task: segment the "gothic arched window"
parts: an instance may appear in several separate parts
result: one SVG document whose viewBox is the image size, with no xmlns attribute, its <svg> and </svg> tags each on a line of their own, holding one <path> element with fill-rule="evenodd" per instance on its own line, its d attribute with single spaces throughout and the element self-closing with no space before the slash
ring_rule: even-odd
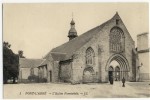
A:
<svg viewBox="0 0 150 100">
<path fill-rule="evenodd" d="M 119 52 L 124 51 L 124 34 L 122 30 L 118 27 L 115 27 L 111 29 L 110 34 L 110 40 L 109 38 L 110 42 L 110 51 L 115 52 Z"/>
<path fill-rule="evenodd" d="M 86 51 L 86 64 L 89 65 L 93 65 L 94 59 L 94 51 L 90 46 Z"/>
</svg>

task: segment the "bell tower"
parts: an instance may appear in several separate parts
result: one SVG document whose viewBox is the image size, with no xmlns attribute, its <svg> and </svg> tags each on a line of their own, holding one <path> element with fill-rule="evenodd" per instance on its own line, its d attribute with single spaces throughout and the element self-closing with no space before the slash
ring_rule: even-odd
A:
<svg viewBox="0 0 150 100">
<path fill-rule="evenodd" d="M 75 38 L 76 36 L 77 38 L 77 32 L 75 28 L 75 23 L 72 17 L 72 21 L 70 23 L 71 28 L 70 29 L 68 33 L 69 41 Z"/>
</svg>

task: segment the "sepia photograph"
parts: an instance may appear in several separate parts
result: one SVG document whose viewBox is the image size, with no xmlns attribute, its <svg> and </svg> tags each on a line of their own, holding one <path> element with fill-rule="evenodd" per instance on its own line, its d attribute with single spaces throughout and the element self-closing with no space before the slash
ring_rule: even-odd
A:
<svg viewBox="0 0 150 100">
<path fill-rule="evenodd" d="M 85 3 L 60 3 L 2 3 L 2 33 L 3 43 L 2 47 L 3 57 L 3 99 L 31 99 L 72 98 L 150 98 L 150 75 L 149 54 L 150 50 L 149 43 L 149 2 L 142 3 L 116 2 L 101 3 L 103 2 L 91 3 L 93 2 Z"/>
</svg>

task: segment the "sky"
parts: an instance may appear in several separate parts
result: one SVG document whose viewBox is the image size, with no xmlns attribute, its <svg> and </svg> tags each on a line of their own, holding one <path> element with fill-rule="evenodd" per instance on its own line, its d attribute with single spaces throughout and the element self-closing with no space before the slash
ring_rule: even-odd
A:
<svg viewBox="0 0 150 100">
<path fill-rule="evenodd" d="M 72 17 L 72 12 L 73 14 L 73 18 L 75 22 L 77 32 L 78 36 L 89 30 L 99 25 L 100 25 L 111 18 L 115 15 L 116 11 L 118 12 L 120 16 L 128 30 L 136 45 L 137 34 L 150 31 L 149 30 L 149 24 L 148 3 L 50 3 L 20 4 L 19 3 L 15 4 L 8 4 L 8 3 L 3 5 L 3 41 L 9 42 L 14 53 L 18 53 L 18 50 L 23 50 L 25 58 L 37 58 L 35 59 L 43 58 L 51 49 L 60 45 L 70 40 L 68 39 L 67 35 L 70 28 L 70 24 Z"/>
</svg>

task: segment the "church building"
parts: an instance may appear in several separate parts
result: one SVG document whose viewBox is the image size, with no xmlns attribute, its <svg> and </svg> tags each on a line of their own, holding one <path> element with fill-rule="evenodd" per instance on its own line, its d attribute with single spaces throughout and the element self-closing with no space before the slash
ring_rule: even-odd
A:
<svg viewBox="0 0 150 100">
<path fill-rule="evenodd" d="M 69 41 L 57 47 L 52 49 L 44 58 L 44 60 L 38 67 L 38 74 L 40 79 L 46 79 L 48 83 L 49 82 L 66 82 L 75 84 L 82 83 L 98 83 L 109 82 L 110 77 L 113 77 L 114 81 L 120 81 L 123 77 L 128 81 L 136 81 L 136 75 L 138 63 L 137 51 L 135 49 L 135 43 L 126 27 L 118 13 L 116 13 L 112 18 L 102 24 L 97 26 L 92 29 L 91 29 L 79 36 L 78 37 L 77 32 L 75 28 L 75 22 L 72 18 L 71 24 L 70 22 L 71 27 L 68 33 L 68 35 Z"/>
</svg>

